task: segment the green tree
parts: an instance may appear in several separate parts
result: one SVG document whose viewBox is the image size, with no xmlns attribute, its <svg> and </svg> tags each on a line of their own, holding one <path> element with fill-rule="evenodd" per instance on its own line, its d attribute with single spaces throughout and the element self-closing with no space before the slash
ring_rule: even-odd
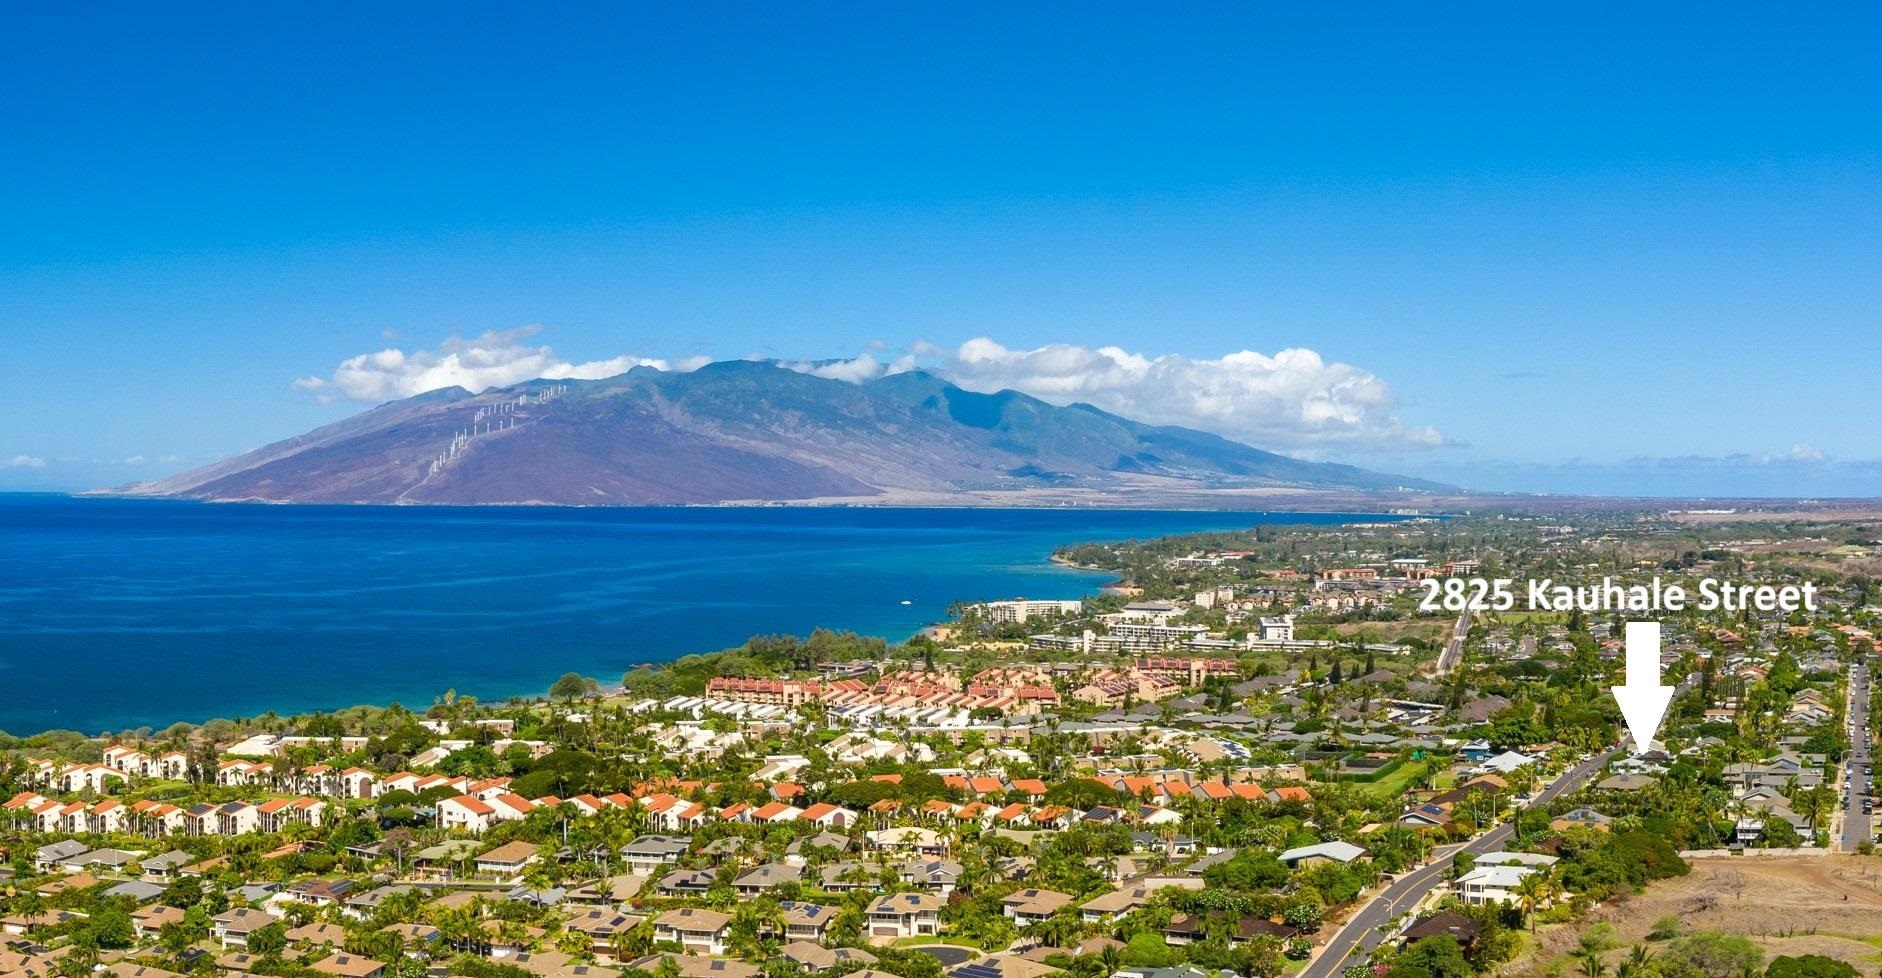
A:
<svg viewBox="0 0 1882 978">
<path fill-rule="evenodd" d="M 1783 955 L 1773 958 L 1765 973 L 1766 978 L 1857 978 L 1860 973 L 1855 967 L 1841 960 L 1817 954 L 1806 954 L 1798 956 Z"/>
<path fill-rule="evenodd" d="M 1393 960 L 1385 978 L 1474 978 L 1475 971 L 1464 955 L 1456 938 L 1449 935 L 1438 935 L 1419 940 L 1409 945 Z"/>
<path fill-rule="evenodd" d="M 560 699 L 570 703 L 577 699 L 590 695 L 599 689 L 598 681 L 570 671 L 560 677 L 550 686 L 549 695 L 552 699 Z"/>
<path fill-rule="evenodd" d="M 1668 958 L 1689 965 L 1707 978 L 1738 978 L 1748 972 L 1756 972 L 1763 959 L 1763 952 L 1750 939 L 1736 935 L 1703 932 L 1690 935 L 1673 942 L 1665 954 Z"/>
</svg>

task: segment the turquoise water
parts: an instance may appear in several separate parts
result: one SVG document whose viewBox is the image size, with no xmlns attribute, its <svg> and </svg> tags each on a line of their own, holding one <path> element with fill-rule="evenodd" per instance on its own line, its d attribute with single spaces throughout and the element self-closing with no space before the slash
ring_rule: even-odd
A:
<svg viewBox="0 0 1882 978">
<path fill-rule="evenodd" d="M 54 728 L 99 732 L 168 723 L 398 701 L 420 709 L 449 687 L 484 698 L 537 693 L 570 669 L 613 683 L 632 665 L 731 646 L 757 633 L 799 633 L 822 625 L 901 639 L 944 616 L 949 602 L 1017 596 L 1074 597 L 1094 591 L 1104 578 L 1050 564 L 1053 547 L 1084 540 L 1137 538 L 1276 522 L 1341 522 L 1384 517 L 1122 510 L 699 508 L 554 509 L 223 505 L 0 494 L 0 729 L 19 734 Z"/>
</svg>

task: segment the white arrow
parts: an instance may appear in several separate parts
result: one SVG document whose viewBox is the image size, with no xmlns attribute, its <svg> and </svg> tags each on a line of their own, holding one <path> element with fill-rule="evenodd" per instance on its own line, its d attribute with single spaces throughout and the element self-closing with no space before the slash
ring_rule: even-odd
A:
<svg viewBox="0 0 1882 978">
<path fill-rule="evenodd" d="M 1647 752 L 1660 726 L 1675 690 L 1661 684 L 1660 646 L 1661 631 L 1659 622 L 1626 622 L 1625 630 L 1626 684 L 1611 689 L 1621 710 L 1633 741 L 1633 754 Z"/>
</svg>

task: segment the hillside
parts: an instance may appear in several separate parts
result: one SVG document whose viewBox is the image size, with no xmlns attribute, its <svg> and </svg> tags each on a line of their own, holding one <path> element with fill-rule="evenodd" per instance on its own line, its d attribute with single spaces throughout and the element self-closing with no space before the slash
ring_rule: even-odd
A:
<svg viewBox="0 0 1882 978">
<path fill-rule="evenodd" d="M 627 505 L 871 498 L 894 492 L 933 493 L 1069 488 L 1101 492 L 1134 488 L 1220 489 L 1280 486 L 1348 490 L 1439 490 L 1445 487 L 1342 465 L 1301 461 L 1186 428 L 1143 425 L 1084 405 L 1056 406 L 1017 392 L 974 393 L 919 371 L 857 384 L 821 378 L 760 361 L 726 361 L 685 374 L 644 368 L 600 381 L 536 381 L 474 394 L 457 387 L 381 405 L 353 417 L 203 468 L 128 490 L 132 494 L 199 499 L 377 503 Z"/>
</svg>

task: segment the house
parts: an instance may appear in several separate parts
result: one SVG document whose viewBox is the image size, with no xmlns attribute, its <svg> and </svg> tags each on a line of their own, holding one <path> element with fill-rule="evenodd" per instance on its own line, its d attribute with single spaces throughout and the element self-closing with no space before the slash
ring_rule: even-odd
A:
<svg viewBox="0 0 1882 978">
<path fill-rule="evenodd" d="M 782 901 L 778 906 L 784 939 L 788 941 L 822 941 L 836 915 L 835 908 L 818 904 L 790 901 Z"/>
<path fill-rule="evenodd" d="M 1080 919 L 1086 923 L 1100 923 L 1114 917 L 1129 913 L 1149 903 L 1153 890 L 1144 886 L 1132 886 L 1118 889 L 1095 897 L 1080 905 Z"/>
<path fill-rule="evenodd" d="M 72 891 L 86 890 L 100 884 L 99 879 L 89 874 L 80 873 L 50 880 L 35 887 L 35 893 L 48 897 Z"/>
<path fill-rule="evenodd" d="M 194 860 L 193 855 L 177 850 L 173 850 L 144 860 L 140 863 L 144 878 L 149 881 L 162 883 L 174 880 L 180 868 Z"/>
<path fill-rule="evenodd" d="M 1546 854 L 1503 851 L 1492 851 L 1477 856 L 1474 861 L 1475 866 L 1517 865 L 1540 869 L 1553 865 L 1559 861 L 1558 857 Z"/>
<path fill-rule="evenodd" d="M 677 870 L 661 878 L 656 884 L 656 891 L 663 896 L 680 896 L 705 894 L 716 882 L 716 875 L 708 870 Z"/>
<path fill-rule="evenodd" d="M 947 837 L 932 829 L 915 826 L 908 826 L 865 832 L 865 839 L 869 847 L 876 850 L 911 850 L 921 855 L 940 856 L 946 853 L 948 846 Z"/>
<path fill-rule="evenodd" d="M 1535 763 L 1536 759 L 1514 751 L 1507 751 L 1482 761 L 1482 766 L 1491 771 L 1502 774 L 1508 774 L 1522 767 Z"/>
<path fill-rule="evenodd" d="M 276 918 L 266 912 L 249 908 L 238 908 L 227 911 L 212 918 L 211 935 L 225 948 L 247 948 L 249 938 L 254 932 L 277 922 Z"/>
<path fill-rule="evenodd" d="M 33 863 L 35 870 L 42 874 L 54 872 L 91 850 L 89 846 L 75 840 L 65 840 L 41 847 L 35 851 Z"/>
<path fill-rule="evenodd" d="M 479 855 L 475 858 L 475 867 L 477 875 L 492 879 L 513 881 L 521 877 L 529 866 L 538 860 L 539 849 L 535 844 L 519 841 L 513 841 Z"/>
<path fill-rule="evenodd" d="M 164 969 L 121 961 L 104 969 L 98 974 L 110 976 L 110 978 L 184 978 L 180 975 Z M 0 967 L 0 971 L 4 971 L 4 967 Z"/>
<path fill-rule="evenodd" d="M 828 850 L 833 853 L 845 853 L 851 848 L 851 841 L 845 836 L 826 831 L 811 836 L 798 838 L 790 843 L 786 848 L 786 861 L 795 865 L 806 865 L 816 849 Z"/>
<path fill-rule="evenodd" d="M 876 956 L 862 949 L 842 947 L 831 949 L 811 941 L 796 940 L 779 947 L 778 953 L 786 959 L 794 962 L 810 972 L 821 972 L 853 964 L 870 965 L 878 960 Z"/>
<path fill-rule="evenodd" d="M 632 930 L 643 919 L 606 908 L 592 908 L 570 918 L 564 925 L 568 932 L 584 934 L 588 939 L 591 953 L 598 959 L 606 961 L 614 957 L 614 942 L 617 936 Z"/>
<path fill-rule="evenodd" d="M 1072 902 L 1074 898 L 1069 894 L 1051 890 L 1035 888 L 1025 888 L 1010 894 L 1001 900 L 1005 914 L 1020 926 L 1024 926 L 1045 920 Z"/>
<path fill-rule="evenodd" d="M 1581 807 L 1565 813 L 1551 821 L 1550 826 L 1553 831 L 1563 831 L 1570 828 L 1591 828 L 1608 832 L 1613 819 L 1591 808 Z"/>
<path fill-rule="evenodd" d="M 152 940 L 165 925 L 173 923 L 183 923 L 186 913 L 181 909 L 164 905 L 157 905 L 139 909 L 131 914 L 134 932 L 139 940 Z"/>
<path fill-rule="evenodd" d="M 524 957 L 530 947 L 541 941 L 547 933 L 541 928 L 527 925 L 510 935 L 503 921 L 493 918 L 487 918 L 478 926 L 481 933 L 480 942 L 491 956 L 509 958 L 510 962 L 520 966 L 529 967 Z M 560 952 L 548 952 L 556 955 Z"/>
<path fill-rule="evenodd" d="M 725 941 L 731 918 L 728 914 L 707 909 L 687 907 L 668 911 L 654 919 L 654 939 L 658 942 L 675 942 L 680 944 L 687 953 L 721 955 L 725 953 Z"/>
<path fill-rule="evenodd" d="M 622 967 L 630 971 L 638 971 L 656 975 L 664 962 L 672 962 L 681 978 L 758 978 L 763 973 L 756 967 L 741 961 L 719 958 L 708 958 L 685 955 L 656 954 L 642 957 L 624 963 Z M 615 972 L 603 971 L 598 975 L 580 975 L 574 974 L 550 976 L 548 978 L 612 978 Z"/>
<path fill-rule="evenodd" d="M 964 869 L 960 863 L 951 860 L 937 859 L 914 859 L 903 863 L 898 871 L 903 880 L 922 888 L 934 891 L 944 898 L 953 892 Z"/>
<path fill-rule="evenodd" d="M 1299 935 L 1296 928 L 1254 915 L 1245 915 L 1228 922 L 1228 936 L 1231 946 L 1243 944 L 1258 938 L 1269 937 L 1284 941 Z M 1165 942 L 1172 945 L 1184 945 L 1204 940 L 1211 926 L 1222 920 L 1222 914 L 1200 915 L 1178 913 L 1172 916 L 1164 931 Z"/>
<path fill-rule="evenodd" d="M 164 893 L 166 888 L 155 884 L 133 880 L 118 883 L 104 891 L 104 896 L 110 898 L 129 898 L 134 904 L 141 905 L 157 901 Z"/>
<path fill-rule="evenodd" d="M 437 928 L 426 924 L 412 923 L 399 923 L 386 926 L 381 932 L 393 934 L 403 941 L 406 948 L 405 955 L 409 958 L 422 960 L 430 954 L 433 945 L 439 944 L 443 939 L 441 931 Z"/>
<path fill-rule="evenodd" d="M 1508 902 L 1514 899 L 1516 890 L 1523 878 L 1537 871 L 1529 867 L 1518 865 L 1500 865 L 1496 866 L 1478 866 L 1459 878 L 1454 885 L 1461 899 L 1472 905 L 1481 905 Z"/>
<path fill-rule="evenodd" d="M 64 867 L 69 871 L 88 870 L 122 874 L 126 867 L 137 861 L 143 853 L 110 848 L 102 848 L 87 852 L 66 862 Z"/>
<path fill-rule="evenodd" d="M 382 904 L 393 897 L 408 893 L 418 893 L 421 899 L 425 899 L 425 891 L 408 884 L 385 884 L 362 893 L 350 896 L 345 900 L 342 915 L 352 919 L 363 920 L 372 916 Z"/>
<path fill-rule="evenodd" d="M 648 878 L 645 874 L 631 873 L 613 876 L 569 890 L 565 896 L 565 902 L 571 905 L 611 907 L 623 904 L 635 899 L 646 885 Z"/>
<path fill-rule="evenodd" d="M 923 893 L 898 893 L 879 896 L 866 907 L 866 914 L 870 936 L 897 938 L 916 936 L 934 936 L 940 933 L 940 912 L 946 901 L 939 896 Z"/>
<path fill-rule="evenodd" d="M 352 891 L 352 882 L 346 879 L 316 880 L 293 883 L 284 894 L 284 899 L 320 907 L 331 906 L 341 903 Z"/>
<path fill-rule="evenodd" d="M 286 931 L 285 937 L 290 944 L 317 947 L 323 945 L 337 947 L 344 943 L 346 935 L 344 928 L 337 925 L 323 922 L 312 922 Z"/>
<path fill-rule="evenodd" d="M 1474 919 L 1453 911 L 1444 911 L 1418 919 L 1400 935 L 1407 944 L 1429 937 L 1448 935 L 1457 940 L 1460 946 L 1467 949 L 1473 944 L 1479 935 L 1481 927 Z"/>
<path fill-rule="evenodd" d="M 333 954 L 312 963 L 309 967 L 316 972 L 341 978 L 378 978 L 384 972 L 386 965 L 382 962 L 361 956 L 342 952 Z"/>
<path fill-rule="evenodd" d="M 803 811 L 800 817 L 804 820 L 815 822 L 827 828 L 844 829 L 855 824 L 858 816 L 855 812 L 838 806 L 826 803 L 819 803 L 811 806 Z"/>
<path fill-rule="evenodd" d="M 1415 828 L 1443 828 L 1449 826 L 1453 820 L 1451 815 L 1443 806 L 1427 803 L 1416 807 L 1402 815 L 1398 823 Z"/>
<path fill-rule="evenodd" d="M 535 803 L 511 793 L 505 792 L 496 794 L 485 799 L 492 811 L 491 819 L 495 821 L 511 821 L 520 820 L 537 807 Z"/>
<path fill-rule="evenodd" d="M 734 890 L 742 896 L 750 897 L 757 896 L 772 888 L 798 882 L 802 875 L 802 867 L 783 863 L 767 863 L 752 868 L 737 876 L 732 883 Z"/>
<path fill-rule="evenodd" d="M 754 822 L 777 823 L 795 821 L 803 815 L 804 810 L 783 801 L 773 801 L 750 812 L 749 820 Z"/>
<path fill-rule="evenodd" d="M 475 834 L 482 834 L 495 819 L 495 809 L 489 804 L 468 794 L 442 800 L 437 805 L 437 816 L 440 827 L 449 830 L 461 830 Z"/>
<path fill-rule="evenodd" d="M 627 867 L 634 872 L 651 873 L 663 866 L 677 862 L 690 849 L 690 840 L 682 836 L 644 835 L 623 847 L 620 854 Z"/>
<path fill-rule="evenodd" d="M 458 865 L 467 861 L 480 846 L 477 842 L 465 839 L 456 839 L 441 842 L 423 849 L 412 855 L 412 867 L 416 876 L 436 880 L 452 880 L 458 875 Z"/>
<path fill-rule="evenodd" d="M 337 794 L 344 798 L 353 799 L 370 799 L 379 794 L 377 778 L 369 772 L 358 768 L 349 768 L 333 776 L 338 789 Z"/>
<path fill-rule="evenodd" d="M 1364 857 L 1367 852 L 1365 848 L 1338 840 L 1288 849 L 1280 854 L 1279 861 L 1291 868 L 1299 868 L 1325 863 L 1347 864 Z"/>
<path fill-rule="evenodd" d="M 18 936 L 22 936 L 75 919 L 75 915 L 61 910 L 48 909 L 32 915 L 16 914 L 0 919 L 0 933 Z"/>
</svg>

